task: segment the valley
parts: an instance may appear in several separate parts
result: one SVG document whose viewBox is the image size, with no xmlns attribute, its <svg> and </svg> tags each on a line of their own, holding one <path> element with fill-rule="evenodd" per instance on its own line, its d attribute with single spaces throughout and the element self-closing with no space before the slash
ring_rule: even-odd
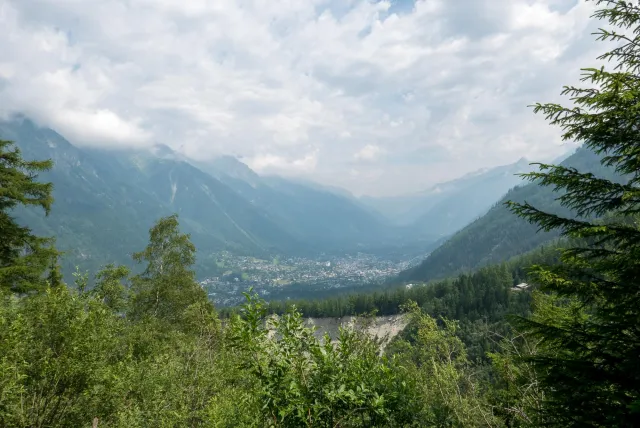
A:
<svg viewBox="0 0 640 428">
<path fill-rule="evenodd" d="M 346 288 L 356 288 L 360 286 L 381 283 L 405 270 L 417 265 L 426 255 L 412 257 L 406 260 L 390 259 L 366 253 L 335 255 L 327 255 L 315 258 L 287 257 L 264 259 L 242 256 L 235 256 L 229 252 L 223 252 L 215 256 L 215 262 L 219 275 L 204 278 L 200 283 L 216 306 L 232 306 L 240 303 L 245 299 L 242 293 L 251 289 L 265 299 L 285 298 L 293 296 L 301 297 L 311 292 L 324 292 Z"/>
<path fill-rule="evenodd" d="M 406 1 L 284 2 L 0 0 L 0 254 L 0 428 L 89 427 L 414 428 L 418 427 L 525 428 L 640 427 L 640 120 L 640 0 Z M 584 44 L 589 37 L 607 44 L 604 52 Z"/>
</svg>

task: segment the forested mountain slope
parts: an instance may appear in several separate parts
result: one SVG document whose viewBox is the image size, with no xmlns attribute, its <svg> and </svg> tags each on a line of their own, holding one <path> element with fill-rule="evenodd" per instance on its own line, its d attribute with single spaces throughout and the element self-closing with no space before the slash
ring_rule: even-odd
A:
<svg viewBox="0 0 640 428">
<path fill-rule="evenodd" d="M 556 199 L 559 195 L 549 187 L 542 187 L 533 182 L 512 189 L 483 216 L 458 232 L 433 252 L 418 266 L 400 274 L 399 279 L 405 281 L 425 281 L 450 276 L 463 271 L 468 271 L 482 266 L 507 260 L 512 257 L 524 253 L 552 240 L 559 236 L 559 232 L 538 232 L 538 226 L 529 223 L 511 213 L 504 204 L 507 201 L 522 202 L 527 201 L 537 208 L 565 216 L 571 216 L 570 211 L 560 205 Z M 602 166 L 597 155 L 590 151 L 581 148 L 561 163 L 566 166 L 574 167 L 581 171 L 591 172 L 595 175 L 611 179 L 617 176 L 613 170 Z"/>
<path fill-rule="evenodd" d="M 445 236 L 454 233 L 488 211 L 493 203 L 505 194 L 512 187 L 522 182 L 518 174 L 532 171 L 528 160 L 523 159 L 513 164 L 494 168 L 477 175 L 467 177 L 464 184 L 447 196 L 438 201 L 426 212 L 415 221 L 412 226 L 417 230 L 427 230 L 440 236 Z"/>
<path fill-rule="evenodd" d="M 236 254 L 263 256 L 278 254 L 305 256 L 334 251 L 375 250 L 410 246 L 418 253 L 436 240 L 426 233 L 419 235 L 400 227 L 395 227 L 369 211 L 348 195 L 278 177 L 261 177 L 244 164 L 233 158 L 226 157 L 209 164 L 195 166 L 169 148 L 161 145 L 134 151 L 121 151 L 76 147 L 52 129 L 40 127 L 27 118 L 18 116 L 10 120 L 0 121 L 0 138 L 15 141 L 27 159 L 51 159 L 55 162 L 52 170 L 42 174 L 41 179 L 54 183 L 54 208 L 48 218 L 31 209 L 19 209 L 15 213 L 22 224 L 28 225 L 39 235 L 57 236 L 58 248 L 66 253 L 61 263 L 66 276 L 78 266 L 92 271 L 109 262 L 131 264 L 129 255 L 146 243 L 148 228 L 158 217 L 178 213 L 186 232 L 190 233 L 199 251 L 197 270 L 199 277 L 215 273 L 214 252 L 228 250 Z"/>
<path fill-rule="evenodd" d="M 255 207 L 223 183 L 180 159 L 152 152 L 119 152 L 76 148 L 56 132 L 46 128 L 40 128 L 24 117 L 0 123 L 0 138 L 15 141 L 27 159 L 53 159 L 54 168 L 41 176 L 41 180 L 54 182 L 54 205 L 51 215 L 45 218 L 35 211 L 22 209 L 16 212 L 18 219 L 32 228 L 38 234 L 57 237 L 58 248 L 66 253 L 63 263 L 66 272 L 79 264 L 84 269 L 94 269 L 107 262 L 126 263 L 131 253 L 140 249 L 148 239 L 146 230 L 158 217 L 172 213 L 178 213 L 186 231 L 192 234 L 192 239 L 200 251 L 198 271 L 203 274 L 215 264 L 206 262 L 211 252 L 223 249 L 252 253 L 299 251 L 302 247 L 288 232 L 265 216 Z"/>
</svg>

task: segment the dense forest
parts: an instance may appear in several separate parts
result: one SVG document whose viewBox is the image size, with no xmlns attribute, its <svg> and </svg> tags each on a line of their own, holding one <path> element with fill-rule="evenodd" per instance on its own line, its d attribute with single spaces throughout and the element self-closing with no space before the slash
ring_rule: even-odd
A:
<svg viewBox="0 0 640 428">
<path fill-rule="evenodd" d="M 52 186 L 38 176 L 52 167 L 51 160 L 26 160 L 12 142 L 0 140 L 0 425 L 6 427 L 145 427 L 149 426 L 256 427 L 625 427 L 640 426 L 640 300 L 637 283 L 640 272 L 640 233 L 638 226 L 640 191 L 640 138 L 637 127 L 640 92 L 640 6 L 625 1 L 601 0 L 594 17 L 607 21 L 620 32 L 599 31 L 599 39 L 619 41 L 618 47 L 600 57 L 617 62 L 617 69 L 585 69 L 584 80 L 595 87 L 564 89 L 576 107 L 567 108 L 556 104 L 535 104 L 534 109 L 563 130 L 563 138 L 581 141 L 628 182 L 611 180 L 564 165 L 540 165 L 539 171 L 523 174 L 530 181 L 557 191 L 557 203 L 572 214 L 565 216 L 541 210 L 528 200 L 506 201 L 508 210 L 544 231 L 556 231 L 559 238 L 554 244 L 509 261 L 441 281 L 293 304 L 266 302 L 247 292 L 245 304 L 221 317 L 195 278 L 196 248 L 189 234 L 183 233 L 177 215 L 162 216 L 149 230 L 147 245 L 131 255 L 140 268 L 134 272 L 123 266 L 107 265 L 93 275 L 77 271 L 73 285 L 64 282 L 54 238 L 37 235 L 12 217 L 17 207 L 40 208 L 48 215 L 53 203 Z M 336 342 L 318 339 L 304 323 L 302 310 L 306 315 L 340 315 L 356 313 L 406 314 L 410 321 L 404 333 L 386 348 L 359 329 L 342 329 Z M 531 286 L 523 290 L 511 290 L 523 280 Z"/>
<path fill-rule="evenodd" d="M 462 274 L 455 278 L 427 283 L 411 284 L 392 287 L 377 285 L 370 287 L 358 287 L 357 291 L 345 293 L 322 299 L 293 299 L 270 301 L 267 306 L 269 313 L 283 314 L 293 307 L 306 317 L 338 317 L 375 312 L 379 315 L 391 315 L 401 313 L 404 305 L 409 301 L 414 301 L 422 308 L 434 308 L 427 311 L 434 316 L 442 316 L 459 319 L 475 319 L 486 316 L 498 319 L 504 318 L 505 312 L 514 302 L 509 292 L 513 290 L 514 286 L 527 280 L 526 267 L 536 263 L 553 264 L 558 262 L 560 253 L 556 246 L 540 248 L 503 264 L 489 266 L 468 274 Z M 235 308 L 221 308 L 221 315 L 226 316 L 235 311 Z M 521 313 L 522 309 L 514 312 Z"/>
</svg>

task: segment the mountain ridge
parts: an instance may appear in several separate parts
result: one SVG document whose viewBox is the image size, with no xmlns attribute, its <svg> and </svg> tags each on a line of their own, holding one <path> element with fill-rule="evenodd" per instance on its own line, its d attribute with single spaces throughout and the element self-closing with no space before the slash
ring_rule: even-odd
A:
<svg viewBox="0 0 640 428">
<path fill-rule="evenodd" d="M 41 174 L 42 180 L 54 182 L 54 204 L 51 215 L 45 218 L 30 210 L 16 211 L 16 217 L 42 235 L 56 235 L 61 250 L 67 252 L 67 272 L 78 262 L 93 269 L 108 262 L 127 263 L 127 255 L 144 247 L 147 240 L 147 231 L 159 217 L 177 212 L 186 231 L 192 234 L 193 240 L 200 250 L 200 272 L 211 271 L 207 266 L 207 258 L 213 252 L 226 249 L 254 254 L 272 250 L 283 251 L 303 251 L 304 246 L 221 182 L 183 161 L 169 157 L 157 158 L 150 150 L 130 151 L 117 151 L 76 147 L 53 130 L 39 127 L 26 117 L 0 122 L 0 137 L 14 141 L 27 159 L 51 159 L 55 162 L 52 170 Z M 95 259 L 95 263 L 83 263 L 88 259 Z"/>
<path fill-rule="evenodd" d="M 504 203 L 510 200 L 521 203 L 527 201 L 537 208 L 566 217 L 572 217 L 572 212 L 557 201 L 558 194 L 549 187 L 543 187 L 534 182 L 527 182 L 513 188 L 489 209 L 487 213 L 463 228 L 437 248 L 419 265 L 400 274 L 397 280 L 404 281 L 426 281 L 443 278 L 476 269 L 490 264 L 502 262 L 551 242 L 559 237 L 559 231 L 548 232 L 538 231 L 538 227 L 511 213 Z M 590 172 L 602 177 L 613 180 L 622 180 L 613 169 L 601 165 L 599 156 L 584 148 L 580 148 L 561 162 L 562 165 L 576 168 L 582 172 Z"/>
<path fill-rule="evenodd" d="M 266 257 L 280 254 L 312 257 L 326 252 L 383 251 L 410 248 L 411 254 L 420 254 L 435 240 L 426 235 L 417 236 L 411 231 L 391 226 L 346 195 L 341 195 L 320 185 L 316 187 L 279 177 L 261 177 L 237 159 L 229 157 L 195 165 L 188 159 L 164 145 L 155 145 L 137 149 L 112 149 L 76 146 L 55 131 L 38 125 L 25 116 L 19 116 L 0 121 L 0 138 L 14 141 L 26 159 L 53 159 L 54 168 L 40 175 L 42 180 L 54 183 L 54 204 L 51 215 L 45 218 L 39 212 L 28 209 L 17 210 L 15 214 L 19 221 L 43 236 L 58 236 L 58 248 L 64 252 L 63 267 L 66 277 L 76 266 L 93 271 L 110 262 L 131 265 L 130 254 L 143 248 L 148 239 L 147 232 L 159 217 L 177 213 L 185 232 L 190 233 L 199 251 L 196 269 L 200 277 L 217 274 L 214 253 L 225 249 L 239 255 Z"/>
<path fill-rule="evenodd" d="M 395 224 L 404 226 L 416 230 L 421 230 L 440 237 L 450 235 L 490 210 L 492 204 L 504 195 L 508 190 L 522 181 L 516 174 L 531 171 L 532 167 L 526 159 L 522 158 L 515 163 L 496 167 L 480 169 L 450 181 L 435 184 L 430 187 L 419 192 L 392 197 L 380 198 L 364 197 L 360 198 L 363 203 L 380 212 L 390 220 L 395 219 Z"/>
</svg>

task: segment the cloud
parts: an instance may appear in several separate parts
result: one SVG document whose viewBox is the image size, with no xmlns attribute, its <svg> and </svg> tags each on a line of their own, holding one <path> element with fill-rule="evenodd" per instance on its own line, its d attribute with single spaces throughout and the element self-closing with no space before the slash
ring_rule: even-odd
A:
<svg viewBox="0 0 640 428">
<path fill-rule="evenodd" d="M 385 151 L 376 145 L 368 144 L 353 155 L 356 160 L 363 160 L 370 161 L 375 159 L 379 157 Z"/>
<path fill-rule="evenodd" d="M 606 47 L 590 34 L 599 24 L 589 19 L 595 3 L 582 0 L 405 0 L 399 1 L 339 0 L 241 0 L 234 2 L 195 0 L 0 0 L 0 109 L 22 112 L 62 133 L 77 144 L 108 145 L 142 145 L 161 142 L 198 158 L 228 153 L 244 157 L 256 170 L 299 175 L 348 188 L 356 193 L 397 193 L 416 190 L 479 168 L 514 162 L 522 156 L 533 159 L 558 155 L 560 130 L 550 127 L 527 106 L 538 101 L 558 101 L 562 85 L 577 82 L 580 67 L 598 65 L 594 58 Z"/>
<path fill-rule="evenodd" d="M 317 164 L 317 153 L 310 153 L 300 158 L 292 159 L 288 159 L 284 157 L 272 154 L 260 155 L 247 159 L 243 159 L 251 168 L 260 173 L 268 173 L 277 172 L 286 175 L 295 175 L 301 173 L 308 173 L 313 172 Z"/>
<path fill-rule="evenodd" d="M 150 134 L 143 130 L 138 126 L 137 121 L 126 121 L 113 112 L 108 110 L 86 111 L 80 111 L 66 110 L 52 116 L 52 118 L 61 128 L 69 130 L 69 137 L 77 141 L 92 142 L 99 144 L 109 143 L 112 145 L 147 144 L 150 140 Z"/>
</svg>

